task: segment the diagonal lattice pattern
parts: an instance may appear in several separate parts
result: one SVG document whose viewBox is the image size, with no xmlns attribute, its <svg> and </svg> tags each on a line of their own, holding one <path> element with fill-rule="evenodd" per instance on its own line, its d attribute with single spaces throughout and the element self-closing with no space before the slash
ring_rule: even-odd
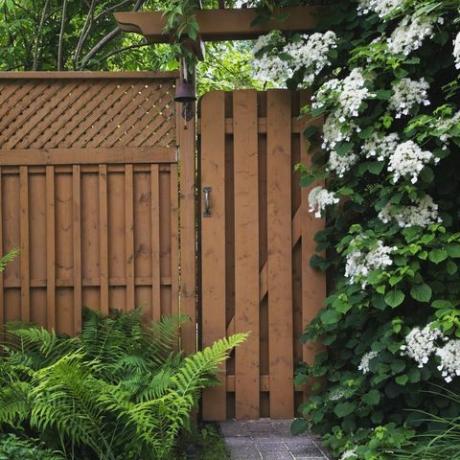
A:
<svg viewBox="0 0 460 460">
<path fill-rule="evenodd" d="M 135 147 L 144 147 L 157 146 L 172 147 L 175 141 L 174 86 L 173 80 L 119 79 L 100 79 L 3 80 L 0 84 L 0 150 L 74 148 L 105 148 L 126 146 Z"/>
</svg>

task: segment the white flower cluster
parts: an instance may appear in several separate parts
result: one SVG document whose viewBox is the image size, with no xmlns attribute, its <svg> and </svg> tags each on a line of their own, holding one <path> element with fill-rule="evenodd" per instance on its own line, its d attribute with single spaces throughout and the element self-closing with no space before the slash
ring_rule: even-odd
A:
<svg viewBox="0 0 460 460">
<path fill-rule="evenodd" d="M 336 151 L 331 151 L 327 166 L 328 170 L 336 173 L 338 177 L 342 178 L 346 172 L 348 172 L 351 168 L 358 160 L 358 156 L 353 153 L 349 153 L 345 155 L 339 155 Z"/>
<path fill-rule="evenodd" d="M 447 383 L 451 383 L 454 377 L 460 376 L 460 340 L 451 340 L 444 345 L 444 347 L 436 349 L 436 354 L 440 359 L 440 364 L 437 369 L 441 372 L 444 379 Z"/>
<path fill-rule="evenodd" d="M 391 156 L 391 155 L 396 149 L 399 143 L 399 136 L 395 132 L 385 136 L 380 133 L 374 133 L 364 144 L 362 147 L 362 151 L 367 158 L 371 159 L 375 158 L 380 161 L 382 161 Z"/>
<path fill-rule="evenodd" d="M 366 374 L 370 372 L 370 362 L 379 355 L 378 354 L 378 353 L 374 351 L 370 351 L 362 356 L 358 369 L 360 371 L 364 374 Z"/>
<path fill-rule="evenodd" d="M 358 7 L 358 12 L 360 15 L 369 13 L 374 12 L 383 18 L 394 12 L 397 8 L 401 6 L 401 0 L 360 0 L 360 3 Z"/>
<path fill-rule="evenodd" d="M 348 117 L 357 117 L 364 101 L 369 98 L 376 97 L 366 86 L 366 81 L 361 68 L 354 68 L 349 75 L 342 80 L 336 79 L 330 80 L 323 84 L 315 96 L 312 97 L 313 102 L 312 106 L 315 110 L 327 106 L 328 102 L 332 101 L 336 106 L 334 113 L 335 117 L 341 122 L 345 122 Z"/>
<path fill-rule="evenodd" d="M 458 69 L 460 69 L 460 32 L 459 32 L 453 42 L 454 47 L 453 54 L 455 61 L 455 67 Z"/>
<path fill-rule="evenodd" d="M 314 213 L 315 217 L 320 218 L 322 213 L 326 208 L 327 206 L 337 204 L 339 201 L 334 192 L 330 192 L 322 187 L 318 186 L 312 189 L 309 194 L 308 201 L 309 199 L 309 212 Z"/>
<path fill-rule="evenodd" d="M 446 340 L 443 334 L 439 329 L 433 328 L 432 323 L 430 323 L 422 329 L 416 327 L 405 337 L 406 344 L 401 346 L 402 354 L 408 356 L 413 359 L 418 363 L 418 367 L 421 368 L 428 363 L 430 356 L 437 350 L 437 341 Z"/>
<path fill-rule="evenodd" d="M 353 123 L 347 123 L 347 124 L 340 122 L 338 118 L 335 115 L 331 114 L 326 119 L 323 126 L 323 139 L 322 148 L 327 150 L 331 150 L 339 143 L 345 141 L 349 141 L 354 130 L 358 132 L 361 130 Z"/>
<path fill-rule="evenodd" d="M 450 139 L 453 135 L 450 131 L 455 128 L 460 124 L 460 111 L 457 111 L 451 118 L 439 119 L 433 123 L 432 127 L 435 128 L 439 136 L 440 141 L 445 144 L 442 148 L 447 148 L 447 144 Z"/>
<path fill-rule="evenodd" d="M 433 25 L 436 19 L 432 18 L 424 18 L 405 16 L 387 41 L 390 52 L 396 54 L 402 54 L 406 56 L 421 47 L 425 38 L 433 36 Z"/>
<path fill-rule="evenodd" d="M 396 111 L 396 118 L 401 118 L 402 115 L 408 115 L 413 108 L 417 105 L 422 104 L 426 106 L 431 105 L 428 96 L 429 84 L 423 77 L 419 80 L 413 80 L 408 78 L 404 78 L 394 84 L 392 88 L 394 93 L 389 102 L 390 109 Z"/>
<path fill-rule="evenodd" d="M 438 163 L 439 159 L 434 157 L 432 152 L 422 150 L 417 144 L 412 141 L 406 141 L 406 142 L 399 144 L 394 152 L 390 157 L 388 168 L 389 172 L 393 172 L 393 180 L 395 183 L 402 177 L 410 177 L 413 184 L 415 184 L 418 180 L 418 176 L 424 166 L 431 162 Z"/>
<path fill-rule="evenodd" d="M 407 227 L 416 226 L 424 227 L 437 222 L 442 222 L 438 215 L 438 206 L 429 195 L 426 195 L 422 198 L 417 200 L 413 206 L 407 206 L 397 207 L 389 203 L 381 210 L 378 216 L 382 222 L 387 223 L 394 219 L 401 228 Z"/>
<path fill-rule="evenodd" d="M 287 43 L 276 32 L 271 34 L 259 37 L 253 48 L 254 60 L 253 59 L 254 77 L 264 82 L 274 82 L 278 84 L 284 84 L 286 80 L 292 77 L 297 70 L 304 69 L 305 72 L 304 77 L 305 84 L 311 85 L 316 77 L 330 62 L 328 55 L 331 50 L 337 46 L 337 39 L 335 33 L 331 31 L 323 33 L 315 33 L 311 35 L 302 35 L 298 41 Z M 266 53 L 259 56 L 262 50 L 272 44 L 282 45 L 282 48 L 276 52 Z"/>
<path fill-rule="evenodd" d="M 351 283 L 361 281 L 362 288 L 364 289 L 367 284 L 366 278 L 370 272 L 387 267 L 392 265 L 393 262 L 390 256 L 396 248 L 384 245 L 382 241 L 378 240 L 374 248 L 365 253 L 359 249 L 355 249 L 347 255 L 345 273 L 345 277 L 349 278 Z"/>
</svg>

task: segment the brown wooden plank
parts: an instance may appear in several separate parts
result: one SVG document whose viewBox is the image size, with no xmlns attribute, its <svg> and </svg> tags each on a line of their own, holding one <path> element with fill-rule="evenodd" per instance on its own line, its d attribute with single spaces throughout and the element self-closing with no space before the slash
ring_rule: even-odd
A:
<svg viewBox="0 0 460 460">
<path fill-rule="evenodd" d="M 56 243 L 55 234 L 56 230 L 55 207 L 55 185 L 54 166 L 47 166 L 46 169 L 46 252 L 46 259 L 47 281 L 46 285 L 47 291 L 47 326 L 51 329 L 56 329 L 56 260 L 55 256 L 56 248 Z"/>
<path fill-rule="evenodd" d="M 123 72 L 87 71 L 26 71 L 16 72 L 5 71 L 0 73 L 0 79 L 5 80 L 20 80 L 47 79 L 61 79 L 65 80 L 72 79 L 107 79 L 111 80 L 122 79 L 147 79 L 162 80 L 175 79 L 179 76 L 177 71 L 152 72 L 148 71 Z"/>
<path fill-rule="evenodd" d="M 225 236 L 226 232 L 225 223 L 225 126 L 224 122 L 225 112 L 225 94 L 219 91 L 206 94 L 201 101 L 202 107 L 201 128 L 201 162 L 202 174 L 201 183 L 202 187 L 211 187 L 211 217 L 201 217 L 202 255 L 202 345 L 207 346 L 226 335 L 226 283 Z M 220 386 L 205 391 L 203 395 L 203 420 L 221 421 L 226 419 L 226 403 L 225 366 L 223 366 Z"/>
<path fill-rule="evenodd" d="M 73 165 L 72 186 L 72 200 L 73 244 L 73 272 L 74 290 L 73 329 L 74 333 L 78 333 L 81 329 L 82 313 L 82 283 L 81 238 L 81 173 L 79 165 Z"/>
<path fill-rule="evenodd" d="M 292 266 L 291 195 L 291 104 L 290 91 L 268 91 L 267 98 L 267 164 L 268 250 L 268 297 L 269 343 L 270 395 L 270 418 L 289 418 L 294 415 L 293 382 L 294 367 L 293 362 L 293 321 Z"/>
<path fill-rule="evenodd" d="M 108 282 L 109 274 L 109 263 L 108 240 L 108 213 L 107 180 L 107 165 L 99 165 L 99 234 L 100 256 L 99 266 L 100 270 L 100 307 L 102 314 L 107 315 L 109 312 L 109 286 Z"/>
<path fill-rule="evenodd" d="M 20 168 L 20 266 L 21 288 L 21 319 L 24 321 L 30 321 L 30 259 L 29 234 L 29 202 L 28 169 L 25 165 Z"/>
<path fill-rule="evenodd" d="M 4 255 L 3 230 L 3 217 L 4 219 L 3 210 L 3 181 L 2 170 L 0 167 L 0 256 Z M 5 316 L 4 290 L 4 275 L 3 270 L 0 274 L 0 335 L 1 333 L 1 329 L 6 319 Z"/>
<path fill-rule="evenodd" d="M 267 21 L 259 21 L 254 24 L 255 19 L 259 16 L 257 10 L 253 8 L 237 9 L 211 9 L 196 11 L 196 18 L 199 26 L 200 36 L 205 41 L 248 39 L 262 35 L 276 29 L 288 32 L 303 32 L 315 29 L 321 16 L 327 13 L 324 7 L 307 6 L 280 8 L 274 12 L 274 19 Z M 159 12 L 119 12 L 114 14 L 116 20 L 123 31 L 139 33 L 147 37 L 150 41 L 158 43 L 168 43 L 171 39 L 165 31 L 165 19 L 163 14 Z"/>
<path fill-rule="evenodd" d="M 133 166 L 129 164 L 125 168 L 125 233 L 126 257 L 125 261 L 126 265 L 126 276 L 127 280 L 126 293 L 126 307 L 129 311 L 135 308 L 135 288 L 134 259 L 135 255 L 134 248 L 134 205 Z"/>
<path fill-rule="evenodd" d="M 178 178 L 177 165 L 173 164 L 172 163 L 170 173 L 170 213 L 171 219 L 170 230 L 171 264 L 170 262 L 171 269 L 170 276 L 172 281 L 171 290 L 171 312 L 174 316 L 179 314 L 179 270 L 178 247 L 178 228 L 179 224 L 178 215 Z"/>
<path fill-rule="evenodd" d="M 175 163 L 177 159 L 176 149 L 165 147 L 141 147 L 134 149 L 131 147 L 117 147 L 108 149 L 101 148 L 96 150 L 83 148 L 73 149 L 28 149 L 8 151 L 2 151 L 0 158 L 0 165 L 4 166 L 11 165 L 19 166 L 22 165 L 30 166 L 35 165 L 72 165 L 76 163 L 81 164 L 97 164 L 108 163 L 112 164 L 139 163 Z"/>
<path fill-rule="evenodd" d="M 316 246 L 314 239 L 315 234 L 324 228 L 325 224 L 324 219 L 316 219 L 313 214 L 309 212 L 308 195 L 312 188 L 318 184 L 314 184 L 307 188 L 302 188 L 301 193 L 301 205 L 299 211 L 301 214 L 301 226 L 302 292 L 302 323 L 303 328 L 307 327 L 316 316 L 323 306 L 327 293 L 325 274 L 312 268 L 309 262 L 312 256 L 315 254 Z M 315 357 L 319 350 L 319 345 L 310 342 L 303 347 L 303 359 L 305 363 L 313 364 Z M 300 144 L 301 148 L 301 162 L 307 166 L 311 166 L 311 158 L 309 152 L 311 146 L 309 142 L 305 140 L 303 134 L 300 134 L 301 138 Z M 319 128 L 321 122 L 304 119 L 304 127 L 314 122 Z M 306 94 L 301 94 L 301 102 L 306 103 Z"/>
<path fill-rule="evenodd" d="M 152 319 L 157 322 L 161 317 L 160 276 L 160 204 L 159 173 L 159 169 L 158 165 L 151 165 L 151 224 L 152 270 L 152 278 L 151 282 L 152 290 Z"/>
<path fill-rule="evenodd" d="M 180 312 L 190 317 L 190 322 L 183 326 L 181 333 L 182 347 L 186 353 L 193 353 L 197 347 L 196 325 L 197 321 L 197 291 L 196 240 L 197 236 L 196 229 L 196 199 L 195 195 L 196 179 L 196 126 L 195 119 L 185 121 L 181 115 L 181 107 L 179 103 L 176 107 L 177 119 L 176 124 L 177 128 L 176 133 L 178 143 L 180 176 L 180 243 L 181 247 L 180 260 L 181 265 L 180 294 Z"/>
<path fill-rule="evenodd" d="M 258 158 L 257 107 L 257 91 L 250 90 L 233 92 L 234 148 L 235 240 L 235 332 L 251 332 L 247 342 L 236 350 L 235 388 L 236 396 L 236 419 L 255 419 L 260 416 L 259 407 L 260 402 L 259 381 L 260 368 L 259 363 L 259 242 Z"/>
</svg>

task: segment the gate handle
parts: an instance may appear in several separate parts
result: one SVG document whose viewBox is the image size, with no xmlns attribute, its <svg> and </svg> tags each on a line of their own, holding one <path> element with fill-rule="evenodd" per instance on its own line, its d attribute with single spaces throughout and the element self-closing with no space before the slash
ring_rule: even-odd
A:
<svg viewBox="0 0 460 460">
<path fill-rule="evenodd" d="M 212 188 L 208 186 L 203 188 L 204 200 L 204 211 L 203 216 L 206 217 L 211 217 L 211 194 Z"/>
</svg>

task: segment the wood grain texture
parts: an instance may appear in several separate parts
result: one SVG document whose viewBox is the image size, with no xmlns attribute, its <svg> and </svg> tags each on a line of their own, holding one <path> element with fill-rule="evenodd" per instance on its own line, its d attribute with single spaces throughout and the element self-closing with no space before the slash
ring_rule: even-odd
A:
<svg viewBox="0 0 460 460">
<path fill-rule="evenodd" d="M 201 121 L 202 130 L 201 141 L 201 187 L 211 187 L 211 217 L 201 217 L 202 277 L 202 345 L 207 346 L 226 335 L 226 278 L 225 237 L 226 233 L 225 222 L 225 122 L 225 94 L 221 92 L 212 92 L 204 96 L 201 101 L 202 116 Z M 205 391 L 203 395 L 203 419 L 216 421 L 225 420 L 227 416 L 225 378 L 221 378 L 221 385 Z"/>
<path fill-rule="evenodd" d="M 69 330 L 73 330 L 73 334 L 77 333 L 81 330 L 82 312 L 82 284 L 81 231 L 81 174 L 79 165 L 73 165 L 72 184 L 72 216 L 73 238 L 73 287 L 74 291 L 73 296 L 74 303 L 73 310 L 73 318 L 68 318 L 69 321 Z M 74 324 L 70 325 L 70 321 Z"/>
<path fill-rule="evenodd" d="M 178 103 L 176 110 L 177 114 L 176 123 L 176 132 L 179 156 L 180 182 L 179 181 L 180 191 L 179 197 L 180 201 L 180 230 L 179 234 L 181 250 L 180 259 L 181 266 L 180 283 L 180 311 L 189 317 L 190 321 L 182 327 L 181 334 L 182 347 L 186 353 L 193 353 L 197 347 L 197 336 L 196 332 L 197 320 L 197 252 L 196 205 L 196 125 L 195 118 L 186 122 L 181 116 L 181 107 Z"/>
<path fill-rule="evenodd" d="M 258 171 L 257 99 L 257 93 L 253 91 L 236 91 L 233 95 L 234 145 L 234 185 L 235 213 L 234 217 L 235 237 L 235 332 L 251 332 L 248 341 L 236 350 L 236 372 L 235 376 L 236 418 L 241 419 L 255 419 L 259 417 L 260 411 L 259 403 L 260 395 L 259 336 L 259 254 L 258 248 L 259 232 Z"/>
<path fill-rule="evenodd" d="M 285 91 L 269 91 L 267 95 L 267 161 L 268 241 L 268 295 L 269 341 L 270 393 L 270 418 L 290 418 L 294 412 L 293 385 L 294 364 L 293 359 L 293 310 L 292 287 L 292 252 L 291 207 L 291 179 L 292 175 L 291 162 L 291 104 L 290 93 Z"/>
<path fill-rule="evenodd" d="M 47 296 L 47 327 L 51 329 L 56 329 L 56 256 L 56 222 L 55 214 L 56 210 L 55 205 L 55 175 L 53 166 L 47 166 L 46 170 L 46 254 L 47 278 L 46 282 Z"/>
<path fill-rule="evenodd" d="M 29 201 L 28 168 L 25 166 L 21 166 L 19 172 L 20 178 L 20 188 L 19 192 L 20 198 L 20 262 L 21 284 L 21 318 L 28 323 L 31 319 L 30 310 L 30 257 L 29 234 Z"/>
<path fill-rule="evenodd" d="M 100 165 L 99 168 L 99 245 L 100 252 L 99 257 L 100 283 L 100 309 L 102 314 L 107 315 L 109 312 L 109 263 L 108 240 L 108 199 L 107 195 L 108 191 L 107 180 L 107 165 Z"/>
</svg>

